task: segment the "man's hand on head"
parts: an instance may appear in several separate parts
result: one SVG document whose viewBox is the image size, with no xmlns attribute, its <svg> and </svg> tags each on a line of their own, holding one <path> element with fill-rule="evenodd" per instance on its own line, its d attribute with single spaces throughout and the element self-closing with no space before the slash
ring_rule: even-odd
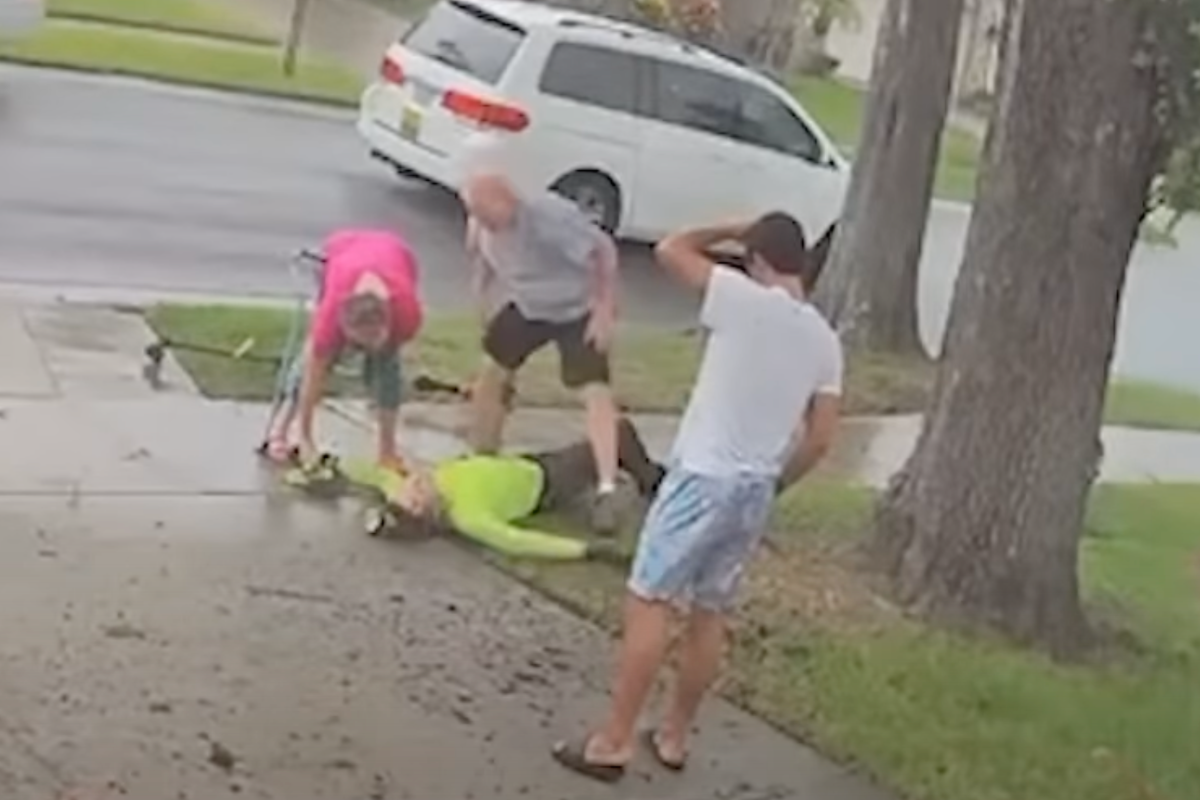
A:
<svg viewBox="0 0 1200 800">
<path fill-rule="evenodd" d="M 720 245 L 739 242 L 754 221 L 737 220 L 705 227 L 685 230 L 668 236 L 659 242 L 655 249 L 656 259 L 660 265 L 688 286 L 702 290 L 707 284 L 719 256 L 713 254 Z"/>
</svg>

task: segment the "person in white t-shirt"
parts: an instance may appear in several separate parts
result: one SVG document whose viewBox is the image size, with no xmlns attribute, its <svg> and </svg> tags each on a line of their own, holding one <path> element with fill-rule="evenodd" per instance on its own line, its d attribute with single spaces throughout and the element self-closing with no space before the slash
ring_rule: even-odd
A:
<svg viewBox="0 0 1200 800">
<path fill-rule="evenodd" d="M 674 696 L 661 725 L 643 738 L 661 766 L 682 770 L 687 756 L 687 737 L 701 701 L 717 673 L 725 639 L 726 620 L 746 564 L 762 538 L 777 488 L 794 482 L 812 469 L 828 450 L 838 423 L 843 366 L 842 352 L 836 333 L 807 299 L 823 262 L 807 251 L 802 226 L 786 214 L 771 213 L 748 225 L 721 226 L 679 233 L 659 243 L 655 257 L 678 280 L 705 293 L 699 319 L 709 335 L 693 393 L 682 420 L 665 478 L 646 517 L 628 584 L 623 637 L 611 705 L 606 722 L 581 741 L 557 743 L 552 753 L 563 766 L 603 782 L 619 780 L 634 754 L 636 723 L 665 656 L 672 605 L 687 604 L 688 611 Z M 740 241 L 747 253 L 746 272 L 714 263 L 706 253 L 725 241 Z"/>
</svg>

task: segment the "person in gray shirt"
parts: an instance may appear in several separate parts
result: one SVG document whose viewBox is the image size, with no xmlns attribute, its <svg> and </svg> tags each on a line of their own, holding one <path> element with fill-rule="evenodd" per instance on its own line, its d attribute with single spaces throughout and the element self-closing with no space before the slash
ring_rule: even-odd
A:
<svg viewBox="0 0 1200 800">
<path fill-rule="evenodd" d="M 483 341 L 485 363 L 472 392 L 471 446 L 479 453 L 498 451 L 506 412 L 504 397 L 518 370 L 531 355 L 552 343 L 559 352 L 562 384 L 580 392 L 586 409 L 588 436 L 596 463 L 598 484 L 592 511 L 592 526 L 601 536 L 615 534 L 617 515 L 614 495 L 617 472 L 617 409 L 610 383 L 609 351 L 615 327 L 618 261 L 616 248 L 611 238 L 588 220 L 573 203 L 549 191 L 526 197 L 519 193 L 510 180 L 496 172 L 472 174 L 461 194 L 468 214 L 467 249 L 475 268 L 475 288 L 485 319 Z"/>
</svg>

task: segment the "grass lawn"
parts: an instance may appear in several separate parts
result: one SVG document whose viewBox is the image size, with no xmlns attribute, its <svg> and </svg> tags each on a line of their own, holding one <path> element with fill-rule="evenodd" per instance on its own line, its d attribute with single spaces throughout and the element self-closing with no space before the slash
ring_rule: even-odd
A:
<svg viewBox="0 0 1200 800">
<path fill-rule="evenodd" d="M 800 78 L 794 84 L 798 98 L 832 138 L 849 154 L 854 153 L 859 140 L 865 108 L 865 92 L 836 80 L 811 78 Z M 945 131 L 935 185 L 935 195 L 947 199 L 970 201 L 974 197 L 976 176 L 982 143 L 974 134 L 949 125 Z"/>
<path fill-rule="evenodd" d="M 630 326 L 620 330 L 614 362 L 615 380 L 622 402 L 635 411 L 676 411 L 685 403 L 697 365 L 698 339 L 680 332 Z M 209 343 L 232 351 L 249 337 L 255 339 L 255 353 L 276 355 L 286 340 L 291 311 L 239 306 L 192 306 L 167 304 L 149 310 L 148 321 L 162 336 L 183 341 Z M 479 365 L 478 324 L 473 318 L 453 315 L 432 315 L 417 341 L 405 351 L 409 375 L 424 373 L 448 380 L 461 380 L 470 376 Z M 923 398 L 926 367 L 903 369 L 893 362 L 875 360 L 852 365 L 848 379 L 851 413 L 888 413 L 907 410 Z M 272 366 L 180 351 L 179 360 L 207 396 L 243 399 L 269 399 L 275 382 Z M 535 356 L 522 373 L 519 387 L 520 403 L 530 406 L 560 406 L 576 403 L 574 396 L 559 384 L 556 355 L 550 350 Z M 352 393 L 358 386 L 343 384 L 341 388 Z"/>
<path fill-rule="evenodd" d="M 129 23 L 138 25 L 174 27 L 220 35 L 262 35 L 253 23 L 234 11 L 228 6 L 196 0 L 49 0 L 47 6 L 50 16 L 79 16 L 108 20 L 116 24 Z"/>
<path fill-rule="evenodd" d="M 628 326 L 620 332 L 614 363 L 615 381 L 622 401 L 633 411 L 676 411 L 685 403 L 697 365 L 700 344 L 696 337 L 669 330 Z M 148 321 L 160 334 L 172 339 L 234 349 L 249 337 L 255 339 L 255 353 L 277 356 L 286 338 L 291 312 L 285 309 L 248 306 L 198 306 L 165 304 L 149 310 Z M 846 414 L 916 413 L 924 409 L 933 371 L 928 363 L 899 362 L 890 358 L 871 357 L 850 362 L 847 376 Z M 1141 427 L 1200 431 L 1200 395 L 1147 383 L 1117 380 L 1111 389 L 1106 417 L 1109 423 Z M 406 351 L 410 375 L 424 372 L 449 381 L 469 378 L 479 363 L 477 323 L 472 318 L 452 315 L 432 315 L 418 340 Z M 271 366 L 181 352 L 179 358 L 205 395 L 243 399 L 266 399 L 273 389 L 274 374 Z M 556 355 L 547 351 L 532 360 L 520 378 L 521 403 L 532 406 L 559 406 L 573 403 L 575 399 L 558 384 Z"/>
<path fill-rule="evenodd" d="M 1116 382 L 1110 387 L 1106 408 L 1106 417 L 1111 423 L 1140 428 L 1200 430 L 1200 396 L 1184 390 L 1151 382 L 1128 379 Z"/>
<path fill-rule="evenodd" d="M 425 12 L 437 0 L 366 0 L 372 4 L 393 12 L 406 19 L 414 19 L 419 15 Z"/>
<path fill-rule="evenodd" d="M 136 75 L 213 86 L 263 91 L 309 99 L 352 104 L 357 100 L 363 82 L 352 71 L 317 59 L 301 59 L 295 77 L 289 78 L 282 75 L 279 48 L 229 43 L 214 39 L 156 33 L 151 31 L 63 21 L 49 21 L 43 30 L 27 41 L 0 46 L 0 58 Z"/>
<path fill-rule="evenodd" d="M 966 639 L 923 627 L 893 610 L 854 569 L 849 547 L 868 525 L 872 498 L 865 490 L 827 483 L 803 487 L 782 498 L 776 516 L 773 552 L 759 559 L 749 575 L 723 690 L 728 697 L 833 757 L 861 764 L 884 784 L 913 800 L 1179 800 L 1200 797 L 1200 707 L 1195 694 L 1200 679 L 1200 486 L 1103 487 L 1094 496 L 1083 552 L 1083 581 L 1089 602 L 1129 629 L 1141 647 L 1088 666 L 1063 666 L 995 642 Z M 502 566 L 584 614 L 612 628 L 618 616 L 622 575 L 595 564 L 551 566 L 507 563 Z"/>
</svg>

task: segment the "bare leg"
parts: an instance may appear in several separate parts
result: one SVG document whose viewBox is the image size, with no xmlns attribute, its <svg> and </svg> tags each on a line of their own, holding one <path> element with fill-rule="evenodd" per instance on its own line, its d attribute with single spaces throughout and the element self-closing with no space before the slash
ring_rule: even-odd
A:
<svg viewBox="0 0 1200 800">
<path fill-rule="evenodd" d="M 665 468 L 651 458 L 643 440 L 633 423 L 627 417 L 620 417 L 617 428 L 618 458 L 620 468 L 634 479 L 640 495 L 647 498 L 654 496 L 665 475 Z"/>
<path fill-rule="evenodd" d="M 268 439 L 276 439 L 286 442 L 290 441 L 291 432 L 296 420 L 298 410 L 296 402 L 290 398 L 286 398 L 279 407 L 268 429 Z"/>
<path fill-rule="evenodd" d="M 724 615 L 694 607 L 690 614 L 684 638 L 680 645 L 678 661 L 679 667 L 672 702 L 657 735 L 657 743 L 662 760 L 681 764 L 687 756 L 687 739 L 701 702 L 717 676 L 724 647 L 726 627 Z"/>
<path fill-rule="evenodd" d="M 303 371 L 303 355 L 300 355 L 289 365 L 280 397 L 273 411 L 273 415 L 267 427 L 268 443 L 276 442 L 289 447 L 292 443 L 292 431 L 298 418 L 299 408 L 298 399 Z"/>
<path fill-rule="evenodd" d="M 397 458 L 396 440 L 398 424 L 398 409 L 381 407 L 377 408 L 378 434 L 378 454 L 380 462 L 385 464 Z"/>
<path fill-rule="evenodd" d="M 468 444 L 474 452 L 485 454 L 499 452 L 502 442 L 503 429 L 506 417 L 505 390 L 512 379 L 512 375 L 490 359 L 486 359 L 484 366 L 476 380 L 471 392 L 471 416 L 468 438 Z"/>
<path fill-rule="evenodd" d="M 583 388 L 582 393 L 586 411 L 588 437 L 591 444 L 596 464 L 597 479 L 601 490 L 615 488 L 618 469 L 618 443 L 617 428 L 619 415 L 611 388 L 605 384 L 594 383 Z"/>
<path fill-rule="evenodd" d="M 631 760 L 634 751 L 637 722 L 666 654 L 670 608 L 666 603 L 646 601 L 630 593 L 626 600 L 623 632 L 609 713 L 606 723 L 591 737 L 585 755 L 590 762 L 622 764 Z"/>
</svg>

